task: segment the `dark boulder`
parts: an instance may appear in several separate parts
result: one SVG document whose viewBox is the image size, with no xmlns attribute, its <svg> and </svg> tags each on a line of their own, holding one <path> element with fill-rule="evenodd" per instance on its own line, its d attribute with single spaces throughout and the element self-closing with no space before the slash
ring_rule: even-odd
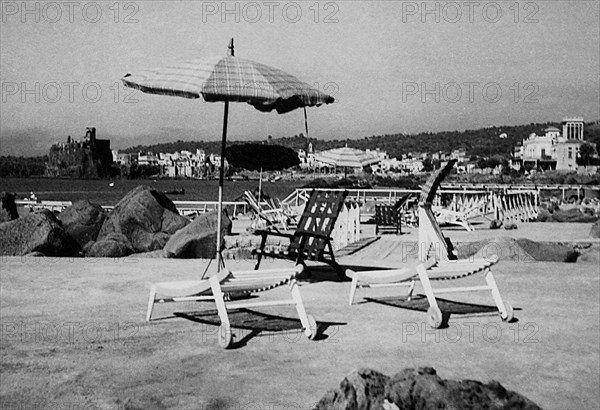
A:
<svg viewBox="0 0 600 410">
<path fill-rule="evenodd" d="M 461 409 L 465 410 L 476 409 L 517 409 L 528 410 L 541 409 L 535 403 L 518 393 L 506 390 L 501 384 L 495 381 L 486 384 L 473 380 L 453 380 L 441 379 L 433 368 L 420 368 L 416 369 L 405 369 L 391 378 L 385 388 L 386 392 L 385 400 L 401 409 L 408 408 L 417 410 L 434 409 Z"/>
<path fill-rule="evenodd" d="M 332 409 L 344 410 L 373 409 L 412 409 L 416 410 L 437 409 L 509 409 L 536 410 L 541 409 L 535 403 L 518 393 L 507 390 L 499 383 L 494 380 L 487 384 L 472 380 L 449 380 L 441 379 L 433 368 L 426 367 L 415 369 L 405 369 L 391 378 L 375 371 L 367 369 L 362 369 L 354 372 L 342 380 L 339 387 L 328 391 L 314 408 L 319 410 Z"/>
<path fill-rule="evenodd" d="M 125 257 L 135 252 L 127 237 L 121 234 L 113 233 L 94 243 L 90 246 L 86 244 L 86 257 Z"/>
<path fill-rule="evenodd" d="M 2 192 L 0 195 L 2 205 L 0 209 L 0 222 L 7 222 L 19 218 L 19 216 L 15 201 L 15 194 L 6 192 Z"/>
<path fill-rule="evenodd" d="M 58 216 L 68 234 L 76 240 L 82 248 L 90 241 L 96 241 L 101 228 L 107 216 L 107 214 L 100 205 L 92 203 L 87 200 L 82 200 L 76 202 L 71 206 L 62 211 Z"/>
<path fill-rule="evenodd" d="M 127 194 L 108 215 L 99 233 L 97 240 L 100 242 L 111 234 L 116 233 L 124 235 L 128 240 L 135 252 L 148 252 L 163 248 L 171 235 L 188 224 L 189 220 L 179 214 L 173 202 L 162 193 L 147 186 L 139 186 Z"/>
<path fill-rule="evenodd" d="M 173 234 L 163 249 L 169 257 L 180 258 L 212 258 L 216 255 L 217 212 L 214 211 L 197 216 L 191 224 Z M 223 215 L 221 231 L 221 246 L 223 245 L 225 235 L 229 235 L 231 232 L 232 223 L 225 211 L 223 211 Z"/>
<path fill-rule="evenodd" d="M 353 372 L 341 381 L 339 388 L 328 391 L 315 407 L 315 409 L 381 409 L 383 405 L 385 390 L 389 377 L 376 371 L 369 369 L 360 369 Z"/>
<path fill-rule="evenodd" d="M 0 224 L 0 254 L 4 255 L 21 256 L 35 252 L 39 252 L 47 256 L 79 256 L 81 248 L 77 242 L 67 234 L 61 223 L 51 211 L 47 210 L 42 210 L 14 220 Z"/>
<path fill-rule="evenodd" d="M 598 219 L 595 216 L 587 214 L 582 213 L 579 208 L 573 208 L 565 210 L 558 210 L 552 213 L 551 218 L 547 219 L 548 222 L 594 222 Z"/>
</svg>

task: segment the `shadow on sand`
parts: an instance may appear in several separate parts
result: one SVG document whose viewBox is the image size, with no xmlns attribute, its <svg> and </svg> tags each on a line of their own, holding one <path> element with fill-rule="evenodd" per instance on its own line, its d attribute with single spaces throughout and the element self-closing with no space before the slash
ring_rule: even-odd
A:
<svg viewBox="0 0 600 410">
<path fill-rule="evenodd" d="M 230 323 L 234 333 L 235 341 L 232 346 L 233 349 L 242 347 L 249 343 L 254 337 L 261 335 L 272 337 L 280 334 L 284 339 L 291 343 L 300 341 L 306 338 L 303 333 L 301 323 L 299 319 L 279 316 L 268 314 L 247 309 L 239 309 L 228 312 Z M 217 311 L 214 309 L 209 310 L 183 313 L 179 312 L 174 313 L 174 316 L 186 319 L 197 323 L 201 323 L 215 326 L 214 331 L 215 336 L 221 323 Z M 317 341 L 323 341 L 329 338 L 327 331 L 330 328 L 347 324 L 344 322 L 335 322 L 317 321 L 317 335 L 314 340 Z"/>
</svg>

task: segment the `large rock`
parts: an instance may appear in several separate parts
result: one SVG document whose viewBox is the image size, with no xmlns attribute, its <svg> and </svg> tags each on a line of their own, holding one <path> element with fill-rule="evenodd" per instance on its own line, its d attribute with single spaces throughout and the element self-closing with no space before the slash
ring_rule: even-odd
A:
<svg viewBox="0 0 600 410">
<path fill-rule="evenodd" d="M 99 233 L 97 240 L 101 241 L 113 233 L 123 234 L 128 240 L 135 252 L 148 252 L 163 248 L 171 235 L 188 224 L 189 220 L 180 215 L 172 201 L 162 193 L 147 186 L 138 186 L 124 197 L 108 215 Z"/>
<path fill-rule="evenodd" d="M 72 206 L 67 208 L 58 215 L 58 218 L 69 235 L 75 239 L 79 244 L 83 248 L 88 242 L 96 240 L 107 215 L 100 205 L 92 203 L 87 200 L 76 201 Z"/>
<path fill-rule="evenodd" d="M 385 400 L 394 405 L 399 409 L 460 409 L 464 410 L 475 409 L 515 409 L 528 410 L 541 409 L 535 403 L 518 393 L 506 390 L 501 384 L 495 381 L 486 384 L 473 380 L 453 380 L 441 379 L 433 368 L 420 368 L 416 369 L 405 369 L 391 378 L 386 386 Z"/>
<path fill-rule="evenodd" d="M 216 252 L 216 244 L 217 220 L 218 212 L 214 211 L 199 216 L 191 223 L 171 236 L 164 248 L 169 257 L 182 258 L 211 258 L 215 256 Z M 226 212 L 223 210 L 223 216 L 221 234 L 221 246 L 223 245 L 225 236 L 231 233 L 231 228 L 232 224 Z"/>
<path fill-rule="evenodd" d="M 552 213 L 551 218 L 547 219 L 548 222 L 594 222 L 598 219 L 592 215 L 587 215 L 581 212 L 580 208 L 572 208 L 570 209 L 562 210 L 558 210 Z"/>
<path fill-rule="evenodd" d="M 0 222 L 7 222 L 18 218 L 19 216 L 15 202 L 15 194 L 10 193 L 6 192 L 2 192 L 0 195 L 1 200 L 0 217 Z"/>
<path fill-rule="evenodd" d="M 20 256 L 35 252 L 40 252 L 47 256 L 78 256 L 81 249 L 78 243 L 67 234 L 60 222 L 52 212 L 48 210 L 42 210 L 14 220 L 0 224 L 0 255 Z"/>
<path fill-rule="evenodd" d="M 127 237 L 121 234 L 116 233 L 112 233 L 88 247 L 86 245 L 86 257 L 125 257 L 135 252 Z"/>
<path fill-rule="evenodd" d="M 592 238 L 600 238 L 600 219 L 593 224 L 593 225 L 590 230 L 589 237 Z"/>
<path fill-rule="evenodd" d="M 437 409 L 509 409 L 536 410 L 541 409 L 535 403 L 518 393 L 506 390 L 501 384 L 495 381 L 486 384 L 472 380 L 462 380 L 458 381 L 441 379 L 433 368 L 424 368 L 412 369 L 408 368 L 402 371 L 391 378 L 373 370 L 363 369 L 354 372 L 342 380 L 338 388 L 328 391 L 314 408 L 319 410 L 332 409 L 342 410 L 393 409 L 410 409 L 414 410 Z"/>
</svg>

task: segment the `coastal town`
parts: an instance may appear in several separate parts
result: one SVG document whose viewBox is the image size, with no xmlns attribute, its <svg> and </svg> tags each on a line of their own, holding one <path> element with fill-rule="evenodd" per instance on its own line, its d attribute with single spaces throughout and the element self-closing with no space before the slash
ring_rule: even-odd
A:
<svg viewBox="0 0 600 410">
<path fill-rule="evenodd" d="M 419 175 L 444 165 L 449 160 L 456 160 L 455 170 L 459 174 L 487 174 L 498 175 L 511 170 L 519 172 L 542 171 L 575 172 L 580 175 L 593 175 L 598 171 L 600 162 L 597 145 L 593 142 L 584 140 L 584 119 L 580 117 L 567 117 L 561 121 L 562 129 L 551 126 L 540 130 L 540 135 L 534 133 L 523 137 L 505 163 L 489 164 L 489 157 L 469 156 L 464 148 L 456 149 L 449 152 L 403 152 L 400 157 L 392 157 L 385 151 L 379 148 L 362 150 L 346 146 L 323 151 L 316 150 L 312 142 L 307 139 L 306 148 L 297 151 L 300 163 L 296 169 L 298 173 L 322 176 L 331 176 L 346 172 L 356 175 L 367 173 L 380 176 L 398 176 Z M 195 152 L 184 150 L 177 152 L 126 152 L 110 148 L 110 141 L 96 138 L 96 128 L 89 128 L 81 140 L 72 139 L 69 135 L 66 142 L 54 144 L 50 149 L 46 176 L 101 177 L 129 176 L 133 167 L 145 167 L 155 173 L 146 175 L 164 178 L 185 178 L 208 179 L 215 176 L 221 165 L 221 156 L 217 153 L 208 153 L 203 149 L 197 148 Z M 340 149 L 350 154 L 364 157 L 360 164 L 343 167 L 336 165 L 336 161 L 329 154 Z M 231 168 L 226 159 L 224 165 L 226 172 Z M 496 138 L 507 138 L 507 134 L 501 133 Z"/>
</svg>

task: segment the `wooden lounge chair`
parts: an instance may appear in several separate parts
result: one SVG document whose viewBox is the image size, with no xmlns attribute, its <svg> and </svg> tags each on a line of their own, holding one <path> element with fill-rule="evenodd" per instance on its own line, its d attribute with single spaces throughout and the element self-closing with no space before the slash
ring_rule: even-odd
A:
<svg viewBox="0 0 600 410">
<path fill-rule="evenodd" d="M 297 264 L 295 268 L 285 269 L 252 270 L 232 272 L 227 270 L 227 276 L 222 281 L 216 275 L 209 279 L 221 323 L 219 331 L 219 343 L 224 349 L 231 346 L 233 336 L 231 329 L 227 310 L 268 306 L 295 305 L 299 317 L 305 334 L 311 341 L 317 336 L 317 325 L 313 316 L 307 314 L 304 307 L 296 277 L 302 273 L 304 267 Z M 237 295 L 265 291 L 288 283 L 292 299 L 266 301 L 262 302 L 244 301 L 227 301 L 227 295 L 231 293 Z"/>
<path fill-rule="evenodd" d="M 150 293 L 146 317 L 146 321 L 150 323 L 155 303 L 180 302 L 185 302 L 209 300 L 214 300 L 211 289 L 210 283 L 207 278 L 202 280 L 197 280 L 175 281 L 154 283 L 150 285 Z M 219 281 L 223 280 L 229 273 L 225 270 L 221 270 L 215 275 Z"/>
<path fill-rule="evenodd" d="M 410 193 L 392 205 L 388 204 L 381 204 L 375 205 L 376 236 L 381 232 L 388 231 L 395 231 L 396 234 L 401 234 L 402 214 L 406 207 L 406 205 L 411 197 Z"/>
<path fill-rule="evenodd" d="M 295 305 L 299 317 L 305 334 L 311 340 L 317 336 L 317 325 L 314 318 L 306 313 L 296 279 L 303 271 L 303 265 L 297 265 L 293 268 L 260 270 L 232 271 L 225 269 L 208 279 L 197 281 L 183 281 L 156 283 L 152 285 L 146 320 L 150 322 L 154 302 L 174 302 L 208 300 L 214 300 L 221 323 L 218 335 L 218 342 L 224 348 L 231 347 L 233 336 L 227 311 L 234 309 L 286 305 Z M 257 301 L 237 300 L 243 295 L 266 291 L 286 284 L 290 287 L 291 298 L 282 300 Z M 230 300 L 234 295 L 236 300 Z"/>
<path fill-rule="evenodd" d="M 284 230 L 288 230 L 288 225 L 289 219 L 288 217 L 281 208 L 276 208 L 272 205 L 265 209 L 259 203 L 257 199 L 251 191 L 244 191 L 244 199 L 256 216 L 266 224 L 267 229 Z"/>
<path fill-rule="evenodd" d="M 503 301 L 490 268 L 498 262 L 497 256 L 487 259 L 472 259 L 458 260 L 451 243 L 443 234 L 431 209 L 431 203 L 442 180 L 450 171 L 453 166 L 452 160 L 447 165 L 432 175 L 430 179 L 425 185 L 422 192 L 419 213 L 419 262 L 403 269 L 359 272 L 348 270 L 345 275 L 352 277 L 349 303 L 352 304 L 357 287 L 375 287 L 408 286 L 408 300 L 412 296 L 416 279 L 421 283 L 429 304 L 427 315 L 429 325 L 434 328 L 439 328 L 444 320 L 435 296 L 440 294 L 490 291 L 503 321 L 509 321 L 513 320 L 513 309 L 508 303 Z M 432 288 L 432 280 L 454 280 L 464 278 L 477 273 L 483 273 L 487 284 L 481 286 Z"/>
<path fill-rule="evenodd" d="M 332 244 L 331 234 L 346 197 L 347 191 L 340 192 L 319 190 L 313 190 L 301 216 L 296 229 L 293 233 L 286 233 L 267 231 L 256 231 L 255 233 L 262 236 L 260 248 L 254 250 L 253 254 L 257 255 L 257 262 L 254 269 L 259 269 L 263 256 L 293 260 L 300 264 L 304 265 L 307 260 L 323 262 L 333 267 L 340 278 L 345 279 L 343 270 L 335 260 Z M 275 236 L 287 238 L 290 242 L 288 246 L 280 252 L 270 251 L 265 248 L 268 236 Z"/>
</svg>

